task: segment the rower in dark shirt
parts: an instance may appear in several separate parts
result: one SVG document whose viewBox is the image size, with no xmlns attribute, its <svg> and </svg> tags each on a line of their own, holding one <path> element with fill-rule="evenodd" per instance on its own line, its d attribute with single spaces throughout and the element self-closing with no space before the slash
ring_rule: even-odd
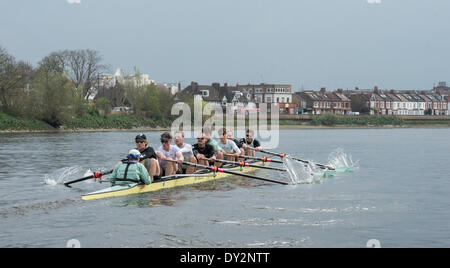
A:
<svg viewBox="0 0 450 268">
<path fill-rule="evenodd" d="M 142 134 L 140 134 L 136 136 L 135 140 L 137 149 L 141 154 L 142 156 L 140 161 L 146 168 L 152 180 L 160 175 L 160 168 L 159 164 L 157 160 L 157 156 L 153 148 L 149 146 L 148 145 L 147 139 L 146 135 Z"/>
<path fill-rule="evenodd" d="M 214 165 L 214 162 L 216 159 L 214 147 L 211 145 L 206 143 L 206 138 L 204 134 L 202 133 L 200 137 L 197 139 L 198 143 L 194 145 L 193 146 L 193 151 L 194 155 L 197 159 L 198 163 L 201 165 L 209 166 L 210 165 Z"/>
<path fill-rule="evenodd" d="M 250 156 L 255 156 L 255 151 L 261 151 L 262 149 L 260 142 L 254 138 L 254 131 L 252 130 L 247 130 L 246 134 L 246 138 L 240 140 L 245 152 L 245 155 Z M 254 149 L 249 149 L 249 148 L 253 148 Z"/>
</svg>

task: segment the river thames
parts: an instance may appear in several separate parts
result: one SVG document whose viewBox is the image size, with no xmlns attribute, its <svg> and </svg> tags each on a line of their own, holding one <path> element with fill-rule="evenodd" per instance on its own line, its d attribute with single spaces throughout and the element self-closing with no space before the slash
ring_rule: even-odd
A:
<svg viewBox="0 0 450 268">
<path fill-rule="evenodd" d="M 82 177 L 89 171 L 108 170 L 132 148 L 137 132 L 99 132 L 44 134 L 0 134 L 0 247 L 66 247 L 68 241 L 76 239 L 82 247 L 272 247 L 366 247 L 367 241 L 375 239 L 384 247 L 450 247 L 450 194 L 449 166 L 450 146 L 450 129 L 323 129 L 317 130 L 280 130 L 280 148 L 273 150 L 327 164 L 331 154 L 337 151 L 345 152 L 358 167 L 353 173 L 338 173 L 335 177 L 322 178 L 314 183 L 285 186 L 241 178 L 220 180 L 209 184 L 178 188 L 155 193 L 93 201 L 81 201 L 82 194 L 108 187 L 107 183 L 80 182 L 70 189 L 63 186 L 62 182 Z M 282 179 L 286 174 L 270 171 L 258 171 L 257 176 Z M 159 147 L 159 132 L 147 132 L 151 146 Z"/>
</svg>

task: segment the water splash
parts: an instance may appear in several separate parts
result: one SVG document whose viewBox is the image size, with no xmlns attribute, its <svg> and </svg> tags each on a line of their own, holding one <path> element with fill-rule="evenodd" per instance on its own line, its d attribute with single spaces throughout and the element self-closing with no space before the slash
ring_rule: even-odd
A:
<svg viewBox="0 0 450 268">
<path fill-rule="evenodd" d="M 352 156 L 345 153 L 343 149 L 342 148 L 338 148 L 329 155 L 328 160 L 328 165 L 336 169 L 337 172 L 349 172 L 354 171 L 354 169 L 358 168 L 359 164 L 358 161 L 356 162 L 353 161 Z"/>
<path fill-rule="evenodd" d="M 316 171 L 315 165 L 310 162 L 310 164 L 305 164 L 292 159 L 292 158 L 288 156 L 283 159 L 283 166 L 286 168 L 289 175 L 290 180 L 292 184 L 311 184 L 317 182 L 315 177 L 314 174 Z"/>
<path fill-rule="evenodd" d="M 66 167 L 68 168 L 63 168 L 56 170 L 49 174 L 45 174 L 44 181 L 45 185 L 55 186 L 59 184 L 63 184 L 67 178 L 68 179 L 71 176 L 83 172 L 83 168 L 79 167 Z M 84 176 L 87 176 L 93 174 L 92 171 L 88 170 L 85 174 L 87 174 Z"/>
</svg>

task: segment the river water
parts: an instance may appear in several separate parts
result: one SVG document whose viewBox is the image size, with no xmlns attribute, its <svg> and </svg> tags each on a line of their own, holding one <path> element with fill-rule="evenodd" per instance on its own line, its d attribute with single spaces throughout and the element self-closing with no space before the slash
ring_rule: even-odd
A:
<svg viewBox="0 0 450 268">
<path fill-rule="evenodd" d="M 328 162 L 330 154 L 338 149 L 349 155 L 359 166 L 354 173 L 342 173 L 330 178 L 323 178 L 314 183 L 285 186 L 238 178 L 224 180 L 205 185 L 186 187 L 149 194 L 94 201 L 81 201 L 81 194 L 107 187 L 107 184 L 83 182 L 70 189 L 64 187 L 61 182 L 83 177 L 88 170 L 109 169 L 133 147 L 135 132 L 110 132 L 43 134 L 0 134 L 0 247 L 65 247 L 69 240 L 76 239 L 84 247 L 365 247 L 369 240 L 377 239 L 383 247 L 450 247 L 450 164 L 450 129 L 350 129 L 346 130 L 282 130 L 279 151 L 324 163 Z M 284 175 L 276 172 L 260 171 L 256 175 L 277 178 Z M 151 143 L 157 144 L 159 132 L 147 132 Z"/>
</svg>

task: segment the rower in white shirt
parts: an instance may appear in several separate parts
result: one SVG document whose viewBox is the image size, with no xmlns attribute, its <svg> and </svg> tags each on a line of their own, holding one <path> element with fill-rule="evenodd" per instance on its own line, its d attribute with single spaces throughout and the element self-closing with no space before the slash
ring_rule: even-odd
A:
<svg viewBox="0 0 450 268">
<path fill-rule="evenodd" d="M 180 151 L 183 155 L 185 161 L 188 162 L 192 163 L 197 164 L 197 160 L 194 154 L 192 149 L 192 145 L 188 144 L 184 142 L 185 138 L 184 133 L 183 131 L 177 131 L 174 136 L 175 140 L 175 144 Z M 195 167 L 189 166 L 184 165 L 186 164 L 181 164 L 180 166 L 180 170 L 181 170 L 183 174 L 191 174 L 195 172 Z"/>
</svg>

